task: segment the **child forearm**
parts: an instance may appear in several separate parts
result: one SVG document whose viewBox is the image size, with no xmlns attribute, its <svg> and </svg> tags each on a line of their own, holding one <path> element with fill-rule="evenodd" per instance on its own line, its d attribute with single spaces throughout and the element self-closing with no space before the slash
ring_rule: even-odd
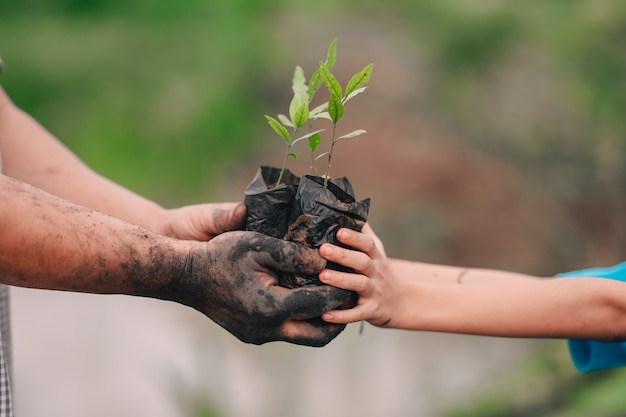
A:
<svg viewBox="0 0 626 417">
<path fill-rule="evenodd" d="M 398 303 L 388 327 L 418 330 L 460 333 L 507 337 L 586 338 L 604 340 L 624 340 L 626 335 L 626 286 L 622 283 L 605 279 L 554 279 L 504 285 L 446 285 L 415 282 L 406 284 L 403 300 Z"/>
<path fill-rule="evenodd" d="M 424 263 L 398 259 L 389 259 L 390 264 L 395 274 L 399 277 L 418 280 L 422 282 L 426 282 L 460 284 L 489 284 L 514 283 L 526 283 L 533 282 L 541 278 L 525 274 L 490 269 L 468 268 Z"/>
</svg>

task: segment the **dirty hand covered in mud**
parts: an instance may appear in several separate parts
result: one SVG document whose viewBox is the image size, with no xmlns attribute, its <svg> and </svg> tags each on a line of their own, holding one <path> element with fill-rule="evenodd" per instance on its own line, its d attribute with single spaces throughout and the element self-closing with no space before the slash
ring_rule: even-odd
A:
<svg viewBox="0 0 626 417">
<path fill-rule="evenodd" d="M 273 341 L 286 341 L 296 344 L 312 346 L 324 346 L 339 334 L 346 326 L 325 323 L 319 317 L 323 312 L 336 308 L 350 298 L 350 292 L 329 286 L 306 287 L 293 289 L 281 287 L 278 282 L 276 272 L 318 274 L 326 265 L 317 250 L 309 249 L 301 245 L 253 232 L 238 231 L 221 234 L 206 244 L 208 249 L 204 253 L 192 254 L 186 262 L 185 271 L 173 289 L 172 299 L 197 309 L 244 342 L 258 344 Z"/>
</svg>

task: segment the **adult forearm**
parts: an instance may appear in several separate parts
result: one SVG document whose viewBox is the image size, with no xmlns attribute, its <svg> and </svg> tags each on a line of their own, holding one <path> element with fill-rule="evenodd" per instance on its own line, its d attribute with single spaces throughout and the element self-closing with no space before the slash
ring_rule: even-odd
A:
<svg viewBox="0 0 626 417">
<path fill-rule="evenodd" d="M 159 297 L 159 289 L 172 285 L 169 281 L 183 270 L 189 243 L 163 237 L 142 228 L 98 212 L 70 203 L 22 182 L 0 175 L 0 277 L 3 283 L 25 287 L 98 293 L 133 294 Z"/>
<path fill-rule="evenodd" d="M 595 278 L 553 279 L 532 282 L 503 285 L 454 285 L 414 283 L 409 290 L 414 296 L 411 304 L 404 304 L 401 308 L 410 313 L 399 315 L 398 327 L 422 330 L 510 337 L 588 338 L 604 340 L 623 340 L 626 335 L 626 285 L 612 280 Z"/>
<path fill-rule="evenodd" d="M 134 193 L 96 173 L 87 166 L 58 140 L 31 117 L 13 105 L 0 87 L 0 154 L 3 160 L 4 174 L 30 184 L 64 199 L 148 228 L 152 228 L 151 221 L 163 211 L 157 204 Z"/>
</svg>

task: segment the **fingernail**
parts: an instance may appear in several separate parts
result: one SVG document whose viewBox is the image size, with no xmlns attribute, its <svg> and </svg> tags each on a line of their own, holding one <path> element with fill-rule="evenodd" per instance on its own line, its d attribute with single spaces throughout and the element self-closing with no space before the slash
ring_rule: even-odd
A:
<svg viewBox="0 0 626 417">
<path fill-rule="evenodd" d="M 346 228 L 343 228 L 339 230 L 337 234 L 338 234 L 338 238 L 343 239 L 343 240 L 348 239 L 351 232 L 351 230 Z"/>
<path fill-rule="evenodd" d="M 319 277 L 320 281 L 325 282 L 329 279 L 330 275 L 331 274 L 327 271 L 329 270 L 324 270 L 320 272 Z"/>
<path fill-rule="evenodd" d="M 322 246 L 320 250 L 321 255 L 325 257 L 331 255 L 333 250 L 331 245 L 328 245 L 326 244 Z"/>
<path fill-rule="evenodd" d="M 323 320 L 327 321 L 331 321 L 333 319 L 334 315 L 331 313 L 323 313 L 321 317 L 322 317 Z"/>
</svg>

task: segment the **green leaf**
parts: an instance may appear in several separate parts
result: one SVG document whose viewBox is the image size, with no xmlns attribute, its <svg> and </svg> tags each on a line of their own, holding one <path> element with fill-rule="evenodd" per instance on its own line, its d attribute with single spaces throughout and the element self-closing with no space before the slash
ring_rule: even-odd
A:
<svg viewBox="0 0 626 417">
<path fill-rule="evenodd" d="M 335 95 L 340 98 L 342 97 L 342 90 L 341 86 L 334 76 L 323 62 L 320 62 L 320 66 L 319 68 L 321 77 L 324 83 L 331 94 L 331 95 Z"/>
<path fill-rule="evenodd" d="M 281 124 L 286 127 L 293 127 L 293 125 L 289 119 L 284 115 L 282 114 L 278 114 L 277 118 Z"/>
<path fill-rule="evenodd" d="M 295 160 L 296 160 L 298 159 L 298 155 L 296 153 L 292 152 L 287 155 Z"/>
<path fill-rule="evenodd" d="M 328 108 L 328 102 L 326 102 L 322 104 L 314 108 L 314 109 L 310 111 L 310 117 L 313 117 L 320 113 L 324 111 Z"/>
<path fill-rule="evenodd" d="M 307 139 L 325 130 L 326 129 L 320 129 L 306 134 L 297 138 L 292 141 L 292 145 L 293 145 L 302 140 Z"/>
<path fill-rule="evenodd" d="M 344 96 L 343 103 L 345 104 L 346 102 L 354 97 L 359 94 L 363 92 L 368 88 L 366 87 L 362 87 L 353 91 L 345 97 Z"/>
<path fill-rule="evenodd" d="M 320 73 L 318 68 L 312 75 L 309 83 L 308 90 L 308 97 L 309 103 L 312 102 L 313 98 L 323 83 Z"/>
<path fill-rule="evenodd" d="M 337 39 L 334 39 L 331 43 L 328 50 L 327 54 L 327 58 L 325 63 L 328 69 L 331 70 L 333 69 L 336 61 L 336 47 Z"/>
<path fill-rule="evenodd" d="M 319 89 L 323 83 L 320 73 L 319 69 L 312 74 L 311 79 L 309 83 L 308 90 L 308 97 L 309 103 L 311 103 L 316 93 Z M 335 64 L 336 60 L 336 38 L 331 43 L 328 50 L 327 54 L 327 58 L 325 62 L 326 67 L 330 70 L 332 70 Z"/>
<path fill-rule="evenodd" d="M 341 98 L 332 93 L 329 102 L 329 110 L 328 112 L 330 116 L 333 123 L 335 124 L 343 117 L 344 113 L 344 107 L 342 103 Z"/>
<path fill-rule="evenodd" d="M 325 152 L 321 154 L 317 156 L 316 156 L 314 160 L 317 161 L 319 159 L 320 159 L 329 154 L 329 152 Z"/>
<path fill-rule="evenodd" d="M 270 126 L 281 136 L 285 139 L 288 144 L 290 143 L 290 139 L 291 139 L 290 135 L 286 128 L 275 119 L 271 116 L 265 115 L 265 117 L 267 120 Z"/>
<path fill-rule="evenodd" d="M 291 102 L 290 101 L 289 112 L 289 117 L 292 124 L 292 125 L 296 126 L 296 114 L 301 108 L 304 103 L 305 107 L 308 104 L 302 100 L 301 97 L 296 94 L 294 94 L 294 95 Z"/>
<path fill-rule="evenodd" d="M 296 130 L 306 123 L 309 119 L 308 103 L 302 103 L 295 113 L 293 123 L 294 123 L 294 127 Z"/>
<path fill-rule="evenodd" d="M 322 112 L 311 116 L 311 119 L 317 120 L 318 119 L 326 119 L 332 121 L 332 120 L 328 112 Z"/>
<path fill-rule="evenodd" d="M 308 102 L 308 88 L 306 84 L 306 80 L 303 69 L 299 66 L 295 67 L 292 83 L 292 88 L 294 95 L 299 97 L 302 102 Z"/>
<path fill-rule="evenodd" d="M 365 133 L 367 133 L 368 132 L 362 129 L 358 129 L 356 130 L 351 132 L 347 134 L 341 136 L 335 139 L 335 142 L 340 141 L 338 140 L 353 138 L 361 135 Z"/>
<path fill-rule="evenodd" d="M 358 73 L 353 76 L 347 84 L 345 93 L 347 97 L 354 91 L 362 87 L 368 83 L 371 77 L 372 72 L 373 68 L 373 64 L 369 64 L 362 70 Z"/>
<path fill-rule="evenodd" d="M 309 148 L 312 154 L 313 153 L 314 153 L 319 146 L 319 145 L 321 141 L 321 136 L 319 133 L 315 133 L 314 135 L 309 138 Z"/>
</svg>

